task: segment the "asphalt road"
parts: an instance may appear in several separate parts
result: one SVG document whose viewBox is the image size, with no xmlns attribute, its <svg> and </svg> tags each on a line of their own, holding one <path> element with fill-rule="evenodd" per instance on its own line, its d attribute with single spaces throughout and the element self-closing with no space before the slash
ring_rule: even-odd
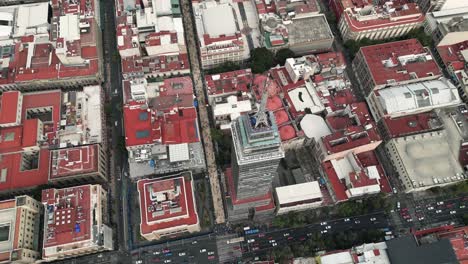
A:
<svg viewBox="0 0 468 264">
<path fill-rule="evenodd" d="M 182 239 L 177 241 L 164 243 L 157 245 L 141 248 L 132 252 L 132 263 L 138 264 L 139 263 L 145 264 L 146 263 L 218 263 L 217 249 L 216 244 L 216 237 L 211 234 L 210 235 L 206 235 L 195 238 L 187 239 Z"/>
<path fill-rule="evenodd" d="M 401 225 L 405 227 L 409 227 L 419 229 L 434 226 L 438 226 L 441 224 L 453 222 L 461 222 L 463 215 L 468 213 L 468 196 L 462 196 L 464 197 L 459 197 L 447 199 L 435 199 L 433 198 L 417 200 L 410 200 L 400 201 L 400 208 L 395 210 L 393 213 L 397 215 L 400 219 Z"/>
<path fill-rule="evenodd" d="M 299 228 L 290 228 L 268 232 L 262 232 L 258 234 L 245 236 L 245 241 L 241 243 L 241 249 L 243 252 L 243 258 L 249 258 L 261 255 L 276 247 L 280 247 L 297 243 L 301 243 L 306 240 L 314 233 L 320 233 L 321 235 L 348 230 L 360 230 L 372 228 L 377 228 L 375 229 L 390 227 L 391 223 L 389 223 L 387 216 L 382 212 L 378 213 L 347 218 L 338 219 L 310 225 Z"/>
</svg>

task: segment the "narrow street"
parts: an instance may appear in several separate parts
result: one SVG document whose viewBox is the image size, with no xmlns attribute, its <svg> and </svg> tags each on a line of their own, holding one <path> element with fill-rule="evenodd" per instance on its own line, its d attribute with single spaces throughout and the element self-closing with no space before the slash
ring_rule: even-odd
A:
<svg viewBox="0 0 468 264">
<path fill-rule="evenodd" d="M 186 37 L 186 43 L 188 51 L 194 86 L 196 96 L 199 103 L 198 106 L 199 122 L 201 126 L 202 141 L 204 145 L 207 168 L 207 172 L 210 180 L 211 191 L 213 199 L 213 204 L 216 223 L 220 224 L 225 222 L 225 215 L 221 189 L 217 169 L 215 158 L 215 154 L 211 136 L 211 129 L 209 119 L 208 111 L 206 106 L 207 102 L 204 88 L 204 84 L 199 57 L 199 52 L 196 38 L 197 38 L 194 19 L 192 13 L 191 1 L 187 0 L 181 0 L 182 11 L 183 15 L 184 29 Z"/>
<path fill-rule="evenodd" d="M 119 147 L 119 141 L 123 139 L 122 128 L 123 128 L 122 119 L 122 92 L 121 63 L 114 61 L 118 52 L 116 42 L 115 10 L 114 1 L 109 1 L 101 0 L 101 4 L 103 8 L 102 27 L 103 34 L 102 34 L 104 54 L 104 64 L 106 71 L 106 78 L 104 83 L 107 88 L 106 93 L 108 103 L 111 105 L 111 116 L 108 121 L 111 127 L 112 133 L 108 136 L 111 136 L 109 147 L 109 179 L 110 185 L 109 194 L 109 198 L 112 208 L 112 222 L 114 225 L 116 245 L 121 253 L 130 249 L 127 238 L 128 226 L 125 222 L 125 216 L 122 205 L 126 197 L 122 197 L 122 188 L 125 188 L 126 178 L 124 174 L 125 169 L 128 168 L 126 156 Z M 121 263 L 127 263 L 123 256 Z M 126 253 L 122 255 L 130 256 Z"/>
</svg>

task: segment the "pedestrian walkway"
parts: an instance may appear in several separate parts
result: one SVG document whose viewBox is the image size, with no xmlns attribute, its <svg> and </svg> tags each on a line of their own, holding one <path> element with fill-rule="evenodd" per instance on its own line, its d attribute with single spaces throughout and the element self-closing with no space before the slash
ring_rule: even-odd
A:
<svg viewBox="0 0 468 264">
<path fill-rule="evenodd" d="M 198 54 L 198 46 L 196 40 L 196 29 L 194 28 L 195 22 L 191 10 L 191 1 L 187 0 L 181 0 L 182 10 L 184 22 L 184 29 L 186 36 L 186 42 L 189 55 L 190 63 L 196 96 L 199 103 L 198 112 L 201 126 L 201 130 L 205 151 L 205 156 L 208 176 L 209 176 L 212 195 L 215 218 L 217 224 L 224 223 L 225 219 L 224 207 L 222 198 L 222 194 L 219 181 L 215 159 L 214 150 L 211 135 L 211 128 L 209 124 L 209 119 L 207 109 L 205 105 L 206 101 L 202 75 L 200 68 L 200 62 Z"/>
</svg>

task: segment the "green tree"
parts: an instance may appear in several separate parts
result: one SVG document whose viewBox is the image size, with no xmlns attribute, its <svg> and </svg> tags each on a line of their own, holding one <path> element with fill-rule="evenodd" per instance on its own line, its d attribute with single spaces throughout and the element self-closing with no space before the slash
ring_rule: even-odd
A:
<svg viewBox="0 0 468 264">
<path fill-rule="evenodd" d="M 294 58 L 295 56 L 294 52 L 291 50 L 287 48 L 283 48 L 285 49 L 281 49 L 276 52 L 275 57 L 276 62 L 282 66 L 285 64 L 286 59 L 290 58 Z"/>
<path fill-rule="evenodd" d="M 274 66 L 274 55 L 271 51 L 264 47 L 260 48 L 255 48 L 255 49 L 251 51 L 251 69 L 253 73 L 262 73 L 268 70 Z"/>
<path fill-rule="evenodd" d="M 208 74 L 218 74 L 220 73 L 233 71 L 241 69 L 240 65 L 237 63 L 231 61 L 227 61 L 214 68 L 207 71 Z"/>
</svg>

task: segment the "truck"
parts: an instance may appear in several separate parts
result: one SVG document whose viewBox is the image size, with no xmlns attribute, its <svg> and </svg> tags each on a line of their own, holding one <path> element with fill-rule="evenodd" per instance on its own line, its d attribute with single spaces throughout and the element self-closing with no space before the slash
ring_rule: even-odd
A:
<svg viewBox="0 0 468 264">
<path fill-rule="evenodd" d="M 242 242 L 244 241 L 244 237 L 236 237 L 238 238 L 233 238 L 227 241 L 227 244 L 232 244 Z"/>
</svg>

